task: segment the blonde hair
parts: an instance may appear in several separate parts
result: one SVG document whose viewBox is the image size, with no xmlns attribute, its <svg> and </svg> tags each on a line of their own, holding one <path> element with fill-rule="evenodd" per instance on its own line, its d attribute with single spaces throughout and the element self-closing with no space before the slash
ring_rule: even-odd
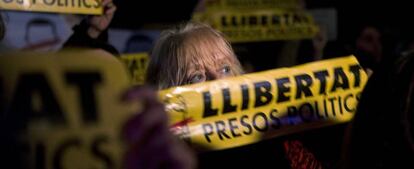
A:
<svg viewBox="0 0 414 169">
<path fill-rule="evenodd" d="M 147 83 L 155 86 L 159 89 L 163 89 L 176 86 L 187 84 L 186 77 L 190 63 L 201 64 L 215 64 L 216 57 L 219 55 L 227 56 L 224 59 L 229 62 L 232 75 L 240 75 L 242 71 L 240 64 L 236 57 L 230 44 L 225 38 L 224 35 L 206 24 L 190 22 L 162 32 L 152 51 L 149 65 L 147 70 L 146 81 Z"/>
</svg>

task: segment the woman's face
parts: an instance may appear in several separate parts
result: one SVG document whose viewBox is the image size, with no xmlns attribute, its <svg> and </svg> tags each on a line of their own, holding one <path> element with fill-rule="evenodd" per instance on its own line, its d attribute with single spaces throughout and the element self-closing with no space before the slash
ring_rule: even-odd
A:
<svg viewBox="0 0 414 169">
<path fill-rule="evenodd" d="M 230 77 L 235 75 L 235 72 L 231 72 L 235 69 L 233 69 L 234 64 L 232 64 L 227 56 L 221 55 L 219 55 L 211 59 L 210 61 L 202 61 L 198 62 L 196 61 L 189 64 L 189 67 L 187 73 L 185 77 L 185 81 L 187 84 L 191 84 L 203 82 L 211 80 L 222 79 L 220 78 Z M 199 58 L 202 59 L 204 58 Z"/>
</svg>

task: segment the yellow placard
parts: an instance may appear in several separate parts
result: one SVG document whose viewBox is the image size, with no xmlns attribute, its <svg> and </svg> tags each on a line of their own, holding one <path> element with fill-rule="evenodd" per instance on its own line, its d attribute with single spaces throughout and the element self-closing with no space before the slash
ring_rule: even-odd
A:
<svg viewBox="0 0 414 169">
<path fill-rule="evenodd" d="M 265 139 L 325 126 L 347 122 L 352 119 L 362 90 L 367 81 L 367 76 L 354 56 L 339 58 L 310 63 L 290 68 L 285 68 L 256 73 L 199 84 L 177 87 L 161 91 L 160 95 L 170 115 L 172 131 L 191 144 L 196 148 L 202 150 L 217 150 L 241 146 L 258 142 Z"/>
<path fill-rule="evenodd" d="M 149 57 L 148 53 L 136 53 L 132 54 L 124 54 L 120 56 L 121 61 L 122 61 L 127 68 L 131 77 L 131 80 L 132 84 L 136 85 L 140 85 L 144 84 L 145 80 L 146 70 L 148 66 L 149 62 Z"/>
<path fill-rule="evenodd" d="M 298 0 L 206 0 L 206 4 L 205 5 L 208 11 L 209 10 L 239 10 L 270 9 L 280 8 L 287 9 L 295 9 L 299 8 L 299 5 Z"/>
<path fill-rule="evenodd" d="M 81 14 L 88 14 L 99 15 L 103 13 L 102 0 L 0 0 L 0 9 L 9 10 L 31 11 L 44 12 L 64 13 Z"/>
<path fill-rule="evenodd" d="M 260 41 L 283 40 L 308 39 L 314 37 L 318 31 L 318 27 L 314 22 L 312 16 L 304 11 L 300 11 L 296 10 L 294 11 L 279 9 L 271 9 L 267 10 L 263 9 L 264 10 L 244 11 L 233 11 L 227 10 L 193 14 L 193 20 L 208 23 L 225 34 L 231 42 L 235 43 L 240 42 L 253 42 Z"/>
<path fill-rule="evenodd" d="M 23 147 L 27 147 L 24 151 L 14 150 L 20 153 L 23 159 L 28 159 L 27 168 L 41 168 L 45 169 L 68 168 L 88 169 L 93 168 L 121 168 L 124 148 L 121 138 L 122 125 L 128 117 L 132 116 L 132 105 L 126 105 L 120 101 L 121 95 L 129 86 L 127 73 L 120 61 L 105 52 L 97 51 L 76 51 L 74 52 L 44 53 L 26 53 L 0 54 L 0 85 L 2 93 L 2 117 L 7 123 L 2 125 L 6 127 L 5 131 L 11 131 L 18 143 Z"/>
</svg>

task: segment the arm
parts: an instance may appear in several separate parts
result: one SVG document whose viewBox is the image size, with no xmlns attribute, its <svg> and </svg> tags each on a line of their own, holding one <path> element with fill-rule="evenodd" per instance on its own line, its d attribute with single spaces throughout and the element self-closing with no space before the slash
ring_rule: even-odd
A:
<svg viewBox="0 0 414 169">
<path fill-rule="evenodd" d="M 111 53 L 115 55 L 119 55 L 119 53 L 113 46 L 108 43 L 108 34 L 107 29 L 109 25 L 113 18 L 114 14 L 116 10 L 116 6 L 112 2 L 112 0 L 103 0 L 104 11 L 104 15 L 91 16 L 84 20 L 78 25 L 76 25 L 73 29 L 74 32 L 70 38 L 65 42 L 64 47 L 99 48 Z"/>
</svg>

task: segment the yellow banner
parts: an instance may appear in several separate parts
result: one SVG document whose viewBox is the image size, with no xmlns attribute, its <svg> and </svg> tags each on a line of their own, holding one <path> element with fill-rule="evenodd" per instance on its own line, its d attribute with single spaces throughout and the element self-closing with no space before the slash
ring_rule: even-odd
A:
<svg viewBox="0 0 414 169">
<path fill-rule="evenodd" d="M 102 5 L 102 0 L 0 0 L 0 9 L 9 10 L 33 11 L 42 12 L 68 13 L 77 14 L 91 14 L 98 15 L 102 14 L 103 10 Z"/>
<path fill-rule="evenodd" d="M 231 42 L 235 43 L 240 42 L 253 42 L 260 41 L 283 40 L 305 39 L 314 37 L 318 31 L 318 27 L 314 22 L 312 16 L 304 11 L 292 11 L 280 9 L 274 9 L 270 10 L 242 11 L 219 11 L 202 13 L 198 13 L 193 16 L 193 20 L 208 23 L 225 34 Z"/>
<path fill-rule="evenodd" d="M 273 9 L 277 8 L 290 9 L 297 9 L 299 6 L 298 0 L 206 0 L 206 5 L 207 10 L 242 10 L 263 9 Z"/>
<path fill-rule="evenodd" d="M 367 76 L 354 56 L 320 61 L 289 68 L 278 69 L 210 82 L 172 88 L 160 92 L 160 96 L 165 104 L 171 120 L 171 130 L 196 148 L 202 150 L 218 150 L 251 144 L 265 139 L 325 126 L 347 122 L 352 119 L 363 88 L 367 81 Z"/>
<path fill-rule="evenodd" d="M 6 131 L 16 131 L 18 140 L 23 146 L 29 148 L 24 151 L 15 150 L 29 160 L 27 168 L 40 168 L 45 169 L 68 168 L 88 169 L 93 168 L 121 168 L 124 147 L 120 137 L 122 125 L 128 117 L 132 115 L 132 105 L 125 105 L 120 102 L 121 95 L 129 86 L 127 73 L 120 61 L 104 52 L 96 51 L 77 51 L 73 52 L 53 53 L 34 53 L 0 54 L 0 88 L 2 92 L 1 99 L 6 112 L 2 112 L 3 117 L 10 123 L 2 125 L 7 127 Z"/>
<path fill-rule="evenodd" d="M 149 62 L 149 58 L 148 53 L 135 53 L 133 54 L 124 54 L 120 56 L 121 61 L 122 61 L 127 68 L 131 77 L 132 84 L 136 85 L 140 85 L 144 84 L 145 80 L 146 70 L 148 66 Z"/>
</svg>

